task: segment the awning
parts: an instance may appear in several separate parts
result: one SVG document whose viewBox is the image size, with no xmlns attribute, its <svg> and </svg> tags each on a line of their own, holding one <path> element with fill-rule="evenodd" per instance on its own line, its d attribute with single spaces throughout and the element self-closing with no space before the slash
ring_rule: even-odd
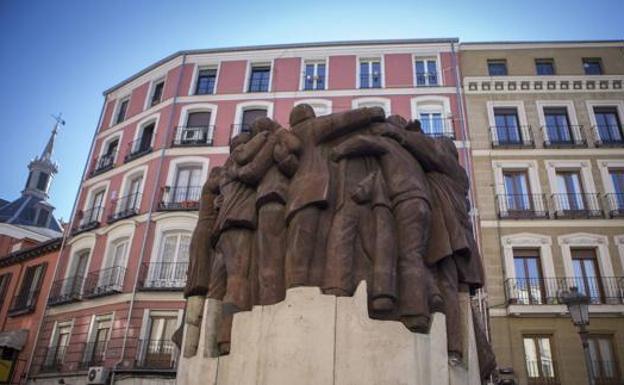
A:
<svg viewBox="0 0 624 385">
<path fill-rule="evenodd" d="M 21 350 L 25 344 L 28 336 L 28 329 L 19 329 L 16 330 L 0 332 L 0 347 L 7 347 L 12 348 L 17 350 Z"/>
</svg>

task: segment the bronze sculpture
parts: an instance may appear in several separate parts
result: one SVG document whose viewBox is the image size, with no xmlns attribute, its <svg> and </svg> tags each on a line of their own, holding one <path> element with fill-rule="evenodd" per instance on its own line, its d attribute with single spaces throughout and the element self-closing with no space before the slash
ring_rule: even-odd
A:
<svg viewBox="0 0 624 385">
<path fill-rule="evenodd" d="M 232 139 L 230 157 L 222 168 L 214 168 L 203 190 L 199 221 L 193 237 L 187 283 L 187 325 L 197 324 L 197 298 L 207 297 L 222 301 L 222 312 L 217 339 L 220 354 L 228 354 L 232 317 L 236 312 L 250 310 L 253 305 L 269 305 L 282 301 L 288 288 L 296 286 L 320 286 L 325 294 L 350 297 L 361 279 L 369 282 L 369 313 L 372 318 L 399 320 L 413 332 L 428 333 L 432 312 L 446 313 L 449 355 L 461 360 L 462 340 L 460 335 L 458 293 L 472 291 L 483 285 L 483 273 L 468 214 L 468 177 L 460 163 L 454 143 L 447 138 L 434 139 L 422 134 L 419 121 L 408 122 L 398 116 L 386 117 L 382 108 L 362 108 L 317 118 L 309 105 L 302 104 L 291 110 L 289 131 L 267 117 L 255 120 L 250 131 Z M 194 355 L 192 346 L 184 355 Z"/>
</svg>

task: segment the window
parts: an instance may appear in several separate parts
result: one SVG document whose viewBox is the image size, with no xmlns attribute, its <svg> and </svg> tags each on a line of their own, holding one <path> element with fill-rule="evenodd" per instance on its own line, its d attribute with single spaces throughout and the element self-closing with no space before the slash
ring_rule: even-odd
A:
<svg viewBox="0 0 624 385">
<path fill-rule="evenodd" d="M 415 66 L 416 86 L 437 86 L 438 84 L 437 64 L 435 59 L 420 59 L 415 61 Z"/>
<path fill-rule="evenodd" d="M 100 217 L 100 214 L 103 210 L 103 201 L 105 192 L 104 190 L 100 190 L 93 195 L 89 208 L 83 212 L 82 223 L 87 224 L 98 222 Z"/>
<path fill-rule="evenodd" d="M 97 161 L 95 168 L 95 171 L 100 171 L 109 169 L 113 167 L 119 144 L 119 137 L 116 137 L 105 144 L 105 150 Z"/>
<path fill-rule="evenodd" d="M 12 273 L 5 273 L 1 275 L 0 276 L 0 310 L 7 299 L 6 297 L 8 289 L 9 284 L 12 277 Z"/>
<path fill-rule="evenodd" d="M 444 121 L 440 112 L 420 112 L 419 116 L 423 133 L 429 136 L 439 137 L 443 136 L 444 132 Z"/>
<path fill-rule="evenodd" d="M 84 366 L 92 366 L 101 365 L 104 361 L 106 349 L 110 337 L 110 333 L 112 322 L 110 315 L 105 317 L 97 317 L 92 332 L 91 340 L 87 343 L 85 347 Z"/>
<path fill-rule="evenodd" d="M 190 233 L 186 232 L 174 232 L 172 233 L 164 233 L 161 243 L 159 258 L 157 261 L 150 263 L 148 276 L 144 283 L 144 287 L 157 288 L 182 288 L 186 283 L 186 273 L 188 268 L 189 258 L 189 252 L 191 237 Z"/>
<path fill-rule="evenodd" d="M 158 104 L 162 101 L 163 93 L 165 82 L 165 80 L 161 80 L 154 83 L 152 93 L 150 100 L 150 107 L 154 106 Z"/>
<path fill-rule="evenodd" d="M 155 122 L 152 122 L 142 128 L 140 137 L 135 144 L 133 151 L 133 153 L 138 154 L 142 154 L 146 153 L 150 151 L 152 146 L 152 139 L 154 134 L 155 128 Z"/>
<path fill-rule="evenodd" d="M 611 179 L 613 187 L 613 193 L 608 194 L 609 208 L 612 214 L 624 214 L 624 169 L 612 168 L 614 169 L 609 169 L 609 175 Z"/>
<path fill-rule="evenodd" d="M 326 66 L 325 62 L 310 62 L 305 64 L 304 79 L 303 78 L 304 83 L 303 88 L 305 90 L 325 90 Z"/>
<path fill-rule="evenodd" d="M 536 336 L 524 336 L 523 339 L 526 367 L 529 384 L 555 383 L 557 378 L 554 358 L 551 346 L 551 336 L 545 335 L 538 335 Z"/>
<path fill-rule="evenodd" d="M 504 171 L 503 175 L 506 198 L 507 210 L 512 211 L 524 211 L 531 210 L 530 190 L 527 173 L 524 169 L 523 171 Z"/>
<path fill-rule="evenodd" d="M 50 175 L 46 173 L 42 172 L 40 172 L 38 178 L 37 184 L 37 188 L 38 190 L 46 192 L 47 190 L 50 177 Z"/>
<path fill-rule="evenodd" d="M 201 166 L 186 166 L 178 169 L 173 190 L 173 196 L 174 202 L 179 203 L 190 201 L 198 201 L 199 199 L 201 187 L 201 176 L 202 170 Z"/>
<path fill-rule="evenodd" d="M 171 338 L 177 327 L 177 316 L 173 314 L 171 315 L 158 315 L 154 314 L 149 317 L 147 328 L 146 336 L 142 346 L 142 353 L 144 358 L 139 360 L 139 364 L 144 367 L 151 368 L 173 368 L 175 365 L 176 351 Z"/>
<path fill-rule="evenodd" d="M 519 122 L 518 113 L 517 108 L 494 108 L 495 131 L 497 136 L 498 144 L 503 145 L 523 144 L 523 140 Z"/>
<path fill-rule="evenodd" d="M 30 311 L 34 310 L 41 286 L 43 282 L 43 277 L 48 263 L 43 263 L 38 265 L 28 267 L 25 272 L 22 281 L 17 297 L 15 299 L 11 310 L 16 312 L 23 311 Z"/>
<path fill-rule="evenodd" d="M 539 254 L 539 250 L 525 249 L 514 249 L 514 261 L 516 285 L 515 286 L 517 302 L 520 304 L 544 304 L 544 282 L 542 278 L 542 274 Z"/>
<path fill-rule="evenodd" d="M 584 294 L 589 297 L 591 303 L 603 303 L 603 290 L 599 274 L 598 263 L 596 256 L 595 249 L 573 249 L 571 252 L 574 275 L 572 284 L 578 288 L 579 292 Z"/>
<path fill-rule="evenodd" d="M 210 126 L 211 118 L 211 111 L 202 111 L 198 112 L 192 112 L 188 114 L 186 126 L 180 134 L 181 136 L 181 144 L 204 144 L 208 143 L 212 136 L 212 130 Z"/>
<path fill-rule="evenodd" d="M 557 189 L 557 203 L 562 210 L 583 210 L 585 207 L 585 203 L 582 185 L 579 171 L 557 171 L 556 175 Z"/>
<path fill-rule="evenodd" d="M 588 338 L 589 350 L 591 361 L 591 374 L 597 384 L 617 384 L 618 380 L 620 379 L 618 367 L 614 353 L 614 349 L 613 336 L 609 335 L 590 335 Z"/>
<path fill-rule="evenodd" d="M 271 67 L 270 65 L 253 65 L 251 69 L 251 74 L 250 74 L 248 90 L 250 92 L 268 92 L 269 88 Z"/>
<path fill-rule="evenodd" d="M 111 268 L 125 268 L 126 264 L 126 260 L 129 242 L 128 238 L 123 238 L 112 242 L 111 247 L 106 265 L 106 267 Z"/>
<path fill-rule="evenodd" d="M 115 119 L 115 123 L 118 124 L 124 121 L 126 117 L 127 110 L 129 103 L 129 97 L 120 101 L 119 104 L 117 114 Z"/>
<path fill-rule="evenodd" d="M 548 107 L 544 109 L 544 116 L 549 144 L 560 144 L 573 143 L 574 140 L 569 121 L 567 108 L 563 107 Z"/>
<path fill-rule="evenodd" d="M 369 59 L 360 61 L 360 88 L 381 88 L 382 77 L 381 68 L 381 64 L 380 60 L 376 59 Z"/>
<path fill-rule="evenodd" d="M 121 292 L 125 276 L 125 271 L 129 246 L 129 238 L 124 238 L 113 241 L 110 245 L 107 258 L 102 269 L 98 274 L 97 286 L 93 287 L 94 283 L 94 279 L 89 279 L 89 294 L 93 293 L 102 294 L 113 292 Z"/>
<path fill-rule="evenodd" d="M 38 212 L 37 220 L 36 225 L 40 227 L 46 227 L 48 223 L 49 215 L 50 214 L 49 210 L 42 208 L 40 208 Z"/>
<path fill-rule="evenodd" d="M 177 232 L 175 233 L 169 233 L 164 235 L 162 243 L 159 261 L 164 264 L 181 263 L 187 263 L 189 259 L 189 251 L 191 236 L 188 232 Z M 167 269 L 161 271 L 161 278 L 166 278 Z"/>
<path fill-rule="evenodd" d="M 213 94 L 215 86 L 216 81 L 217 69 L 213 68 L 200 68 L 198 72 L 197 83 L 196 82 L 195 94 L 198 95 Z"/>
<path fill-rule="evenodd" d="M 87 266 L 89 258 L 90 250 L 82 250 L 76 254 L 71 262 L 68 274 L 63 286 L 61 296 L 66 297 L 69 299 L 78 298 L 82 291 L 82 285 L 86 276 Z"/>
<path fill-rule="evenodd" d="M 555 72 L 554 63 L 553 59 L 536 59 L 535 62 L 536 70 L 536 74 L 539 75 L 555 75 Z"/>
<path fill-rule="evenodd" d="M 602 75 L 602 62 L 600 58 L 583 58 L 583 63 L 584 73 L 587 75 Z"/>
<path fill-rule="evenodd" d="M 255 120 L 262 118 L 267 116 L 267 109 L 248 109 L 243 111 L 242 123 L 240 133 L 247 132 L 251 132 L 251 127 Z"/>
<path fill-rule="evenodd" d="M 53 333 L 51 343 L 47 353 L 44 365 L 44 369 L 59 369 L 63 364 L 65 354 L 69 345 L 71 330 L 71 323 L 58 324 L 55 333 Z"/>
<path fill-rule="evenodd" d="M 125 212 L 137 212 L 139 209 L 141 196 L 141 192 L 140 192 L 143 179 L 142 175 L 132 178 L 128 187 L 126 198 L 122 200 L 121 204 L 120 209 Z"/>
<path fill-rule="evenodd" d="M 616 107 L 594 107 L 593 110 L 596 123 L 596 129 L 599 141 L 602 144 L 617 144 L 623 142 L 622 128 L 617 109 Z"/>
<path fill-rule="evenodd" d="M 507 67 L 506 60 L 488 60 L 487 63 L 489 76 L 503 76 L 507 75 Z"/>
</svg>

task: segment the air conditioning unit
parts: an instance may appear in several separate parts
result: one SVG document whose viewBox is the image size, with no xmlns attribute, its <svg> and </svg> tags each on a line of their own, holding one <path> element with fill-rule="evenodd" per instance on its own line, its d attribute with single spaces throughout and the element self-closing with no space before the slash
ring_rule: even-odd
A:
<svg viewBox="0 0 624 385">
<path fill-rule="evenodd" d="M 87 377 L 87 384 L 106 384 L 108 380 L 109 374 L 109 369 L 104 367 L 89 367 Z"/>
</svg>

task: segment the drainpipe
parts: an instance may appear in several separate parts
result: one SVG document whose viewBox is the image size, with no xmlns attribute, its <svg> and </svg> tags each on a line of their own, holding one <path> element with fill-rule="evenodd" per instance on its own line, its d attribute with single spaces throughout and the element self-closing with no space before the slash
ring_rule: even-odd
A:
<svg viewBox="0 0 624 385">
<path fill-rule="evenodd" d="M 181 68 L 177 80 L 174 97 L 171 106 L 172 110 L 169 117 L 169 120 L 165 128 L 165 133 L 164 142 L 160 152 L 158 168 L 154 184 L 154 192 L 151 198 L 146 221 L 146 226 L 139 254 L 139 258 L 133 284 L 133 289 L 128 311 L 120 357 L 114 366 L 111 375 L 111 380 L 110 385 L 115 385 L 115 375 L 119 365 L 123 363 L 126 349 L 131 319 L 136 299 L 138 281 L 140 276 L 141 268 L 145 255 L 145 250 L 147 243 L 151 221 L 159 190 L 160 179 L 165 157 L 165 151 L 167 147 L 168 139 L 168 128 L 173 126 L 173 121 L 175 113 L 175 108 L 179 93 L 183 73 L 186 62 L 186 53 L 182 58 Z"/>
<path fill-rule="evenodd" d="M 470 181 L 469 198 L 472 227 L 478 249 L 481 253 L 481 239 L 478 210 L 476 207 L 476 197 L 474 189 L 474 167 L 472 162 L 471 153 L 472 149 L 464 147 L 463 158 L 467 169 L 471 176 Z M 466 112 L 465 108 L 463 90 L 462 92 L 461 74 L 457 57 L 457 52 L 455 48 L 455 43 L 451 43 L 451 46 L 453 66 L 455 70 L 456 94 L 457 101 L 460 112 L 461 130 L 465 145 L 469 141 Z M 487 314 L 487 306 L 483 306 L 484 302 L 487 302 L 487 294 L 485 282 L 484 285 L 477 293 L 480 313 L 486 330 L 486 335 L 489 340 L 489 324 Z"/>
<path fill-rule="evenodd" d="M 101 127 L 102 122 L 106 105 L 106 100 L 105 100 L 101 109 L 96 130 L 93 135 L 88 155 L 87 161 L 83 170 L 81 178 L 81 183 L 76 193 L 71 213 L 70 221 L 63 230 L 62 240 L 59 250 L 53 277 L 52 284 L 54 283 L 59 273 L 61 259 L 68 239 L 75 222 L 78 201 L 83 184 L 86 180 L 87 170 L 88 170 L 95 146 L 96 139 Z M 51 291 L 49 289 L 45 295 L 45 306 L 43 314 L 38 324 L 35 335 L 34 343 L 34 347 L 36 349 L 39 337 L 48 308 L 48 302 Z M 34 354 L 31 354 L 28 360 L 24 374 L 24 381 L 26 382 L 29 377 Z"/>
</svg>

